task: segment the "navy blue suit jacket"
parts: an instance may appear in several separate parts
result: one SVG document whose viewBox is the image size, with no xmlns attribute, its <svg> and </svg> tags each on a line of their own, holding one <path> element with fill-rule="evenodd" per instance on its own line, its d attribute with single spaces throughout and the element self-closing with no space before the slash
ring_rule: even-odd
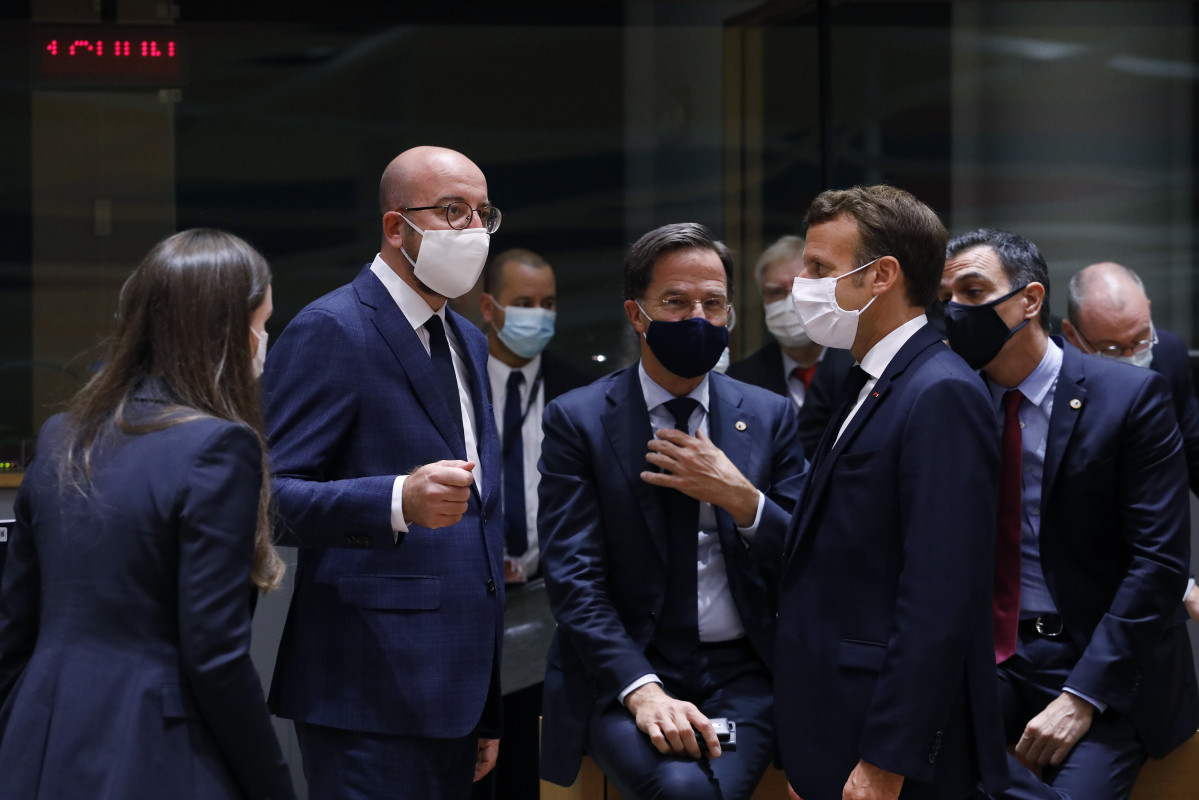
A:
<svg viewBox="0 0 1199 800">
<path fill-rule="evenodd" d="M 1182 436 L 1191 491 L 1199 497 L 1199 403 L 1196 399 L 1188 348 L 1185 342 L 1178 335 L 1158 327 L 1157 332 L 1159 341 L 1155 347 L 1150 368 L 1164 375 L 1169 382 L 1174 408 Z"/>
<path fill-rule="evenodd" d="M 0 605 L 0 794 L 15 799 L 94 797 L 200 800 L 295 797 L 272 726 L 259 678 L 250 657 L 250 582 L 261 475 L 261 452 L 256 435 L 242 425 L 206 417 L 142 435 L 113 434 L 95 453 L 88 496 L 59 482 L 60 451 L 66 429 L 61 414 L 43 425 L 34 462 L 18 494 Z M 157 414 L 163 406 L 134 400 L 126 408 L 132 422 Z"/>
<path fill-rule="evenodd" d="M 568 786 L 578 773 L 589 717 L 597 704 L 610 704 L 631 681 L 654 670 L 646 656 L 664 603 L 669 564 L 663 491 L 640 479 L 652 430 L 637 370 L 633 365 L 552 401 L 545 410 L 539 502 L 541 556 L 548 597 L 558 626 L 549 653 L 543 704 L 542 777 Z M 710 373 L 710 438 L 767 499 L 752 545 L 745 546 L 730 515 L 718 508 L 715 512 L 732 595 L 748 638 L 767 665 L 771 665 L 777 578 L 784 533 L 802 481 L 805 460 L 796 436 L 795 412 L 791 401 L 716 373 Z"/>
<path fill-rule="evenodd" d="M 460 737 L 476 729 L 498 736 L 498 674 L 503 628 L 502 515 L 499 510 L 499 443 L 487 389 L 485 336 L 462 317 L 448 309 L 447 322 L 467 351 L 483 490 L 472 489 L 467 512 L 458 524 L 435 530 L 413 525 L 395 541 L 390 523 L 393 479 L 431 461 L 465 458 L 461 432 L 454 430 L 449 405 L 435 392 L 432 363 L 419 338 L 379 279 L 366 267 L 355 280 L 309 305 L 289 324 L 270 353 L 263 383 L 264 409 L 271 446 L 282 543 L 301 547 L 295 591 L 282 637 L 270 698 L 277 715 L 340 729 L 428 737 Z"/>
<path fill-rule="evenodd" d="M 981 776 L 989 790 L 1006 786 L 1007 776 L 993 653 L 991 607 L 999 438 L 998 421 L 980 377 L 946 346 L 932 327 L 922 327 L 902 346 L 829 454 L 815 454 L 803 498 L 789 533 L 789 557 L 780 598 L 775 685 L 777 729 L 784 768 L 796 793 L 809 800 L 840 797 L 844 782 L 860 758 L 905 777 L 905 796 L 958 798 L 967 796 Z"/>
<path fill-rule="evenodd" d="M 811 382 L 805 393 L 803 406 L 800 410 L 798 419 L 799 437 L 806 453 L 814 452 L 834 411 L 838 392 L 854 362 L 849 350 L 825 348 Z M 751 355 L 731 365 L 727 373 L 730 377 L 761 387 L 790 398 L 790 391 L 783 373 L 783 353 L 777 340 L 772 340 Z"/>
<path fill-rule="evenodd" d="M 1153 371 L 1087 356 L 1063 342 L 1064 358 L 1055 393 L 1045 459 L 1040 540 L 1042 571 L 1068 633 L 1083 653 L 1066 684 L 1130 716 L 1150 756 L 1160 757 L 1193 734 L 1199 725 L 1199 696 L 1181 600 L 1187 583 L 1190 530 L 1188 493 L 1182 443 L 1165 379 Z"/>
</svg>

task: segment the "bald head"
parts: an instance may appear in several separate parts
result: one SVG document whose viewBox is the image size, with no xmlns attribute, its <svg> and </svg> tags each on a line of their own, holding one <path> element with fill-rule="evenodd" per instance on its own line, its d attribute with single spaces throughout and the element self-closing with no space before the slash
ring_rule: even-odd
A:
<svg viewBox="0 0 1199 800">
<path fill-rule="evenodd" d="M 1130 348 L 1130 344 L 1151 338 L 1151 323 L 1150 302 L 1145 293 L 1142 281 L 1131 269 L 1113 262 L 1102 262 L 1088 266 L 1074 275 L 1069 282 L 1069 291 L 1067 320 L 1063 321 L 1063 332 L 1071 342 L 1085 351 L 1100 350 L 1114 345 L 1123 348 Z"/>
<path fill-rule="evenodd" d="M 418 146 L 405 151 L 392 160 L 384 171 L 380 183 L 379 200 L 381 213 L 408 207 L 437 204 L 444 201 L 441 197 L 429 198 L 424 196 L 431 191 L 436 192 L 437 188 L 447 184 L 451 185 L 465 181 L 473 185 L 481 185 L 485 190 L 486 182 L 482 172 L 469 158 L 454 150 L 433 146 Z"/>
</svg>

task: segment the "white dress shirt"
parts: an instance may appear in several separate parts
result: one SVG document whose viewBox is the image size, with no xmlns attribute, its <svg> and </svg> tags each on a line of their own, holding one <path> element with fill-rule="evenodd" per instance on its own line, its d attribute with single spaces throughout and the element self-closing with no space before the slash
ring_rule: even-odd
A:
<svg viewBox="0 0 1199 800">
<path fill-rule="evenodd" d="M 860 366 L 870 377 L 860 391 L 855 404 L 843 422 L 837 434 L 838 440 L 860 408 L 893 358 L 907 341 L 928 322 L 926 315 L 921 314 L 899 326 L 886 335 L 871 348 L 862 359 Z"/>
<path fill-rule="evenodd" d="M 700 642 L 722 642 L 744 636 L 744 629 L 732 597 L 717 528 L 715 509 L 710 503 L 700 501 L 697 537 L 697 616 Z M 644 398 L 649 412 L 652 431 L 675 428 L 674 417 L 664 404 L 675 397 L 651 379 L 642 365 L 638 364 L 638 371 Z M 709 379 L 706 375 L 701 383 L 688 396 L 699 402 L 689 421 L 689 433 L 694 436 L 698 430 L 709 436 Z M 764 494 L 759 490 L 757 510 L 752 524 L 745 528 L 738 526 L 737 531 L 746 542 L 752 539 L 760 522 L 765 500 Z M 662 681 L 654 674 L 647 674 L 631 682 L 618 696 L 622 703 L 632 691 L 647 683 Z"/>
<path fill-rule="evenodd" d="M 522 372 L 524 379 L 520 387 L 522 409 L 529 409 L 521 427 L 528 549 L 518 559 L 526 577 L 536 573 L 539 565 L 539 548 L 537 523 L 539 474 L 538 466 L 543 438 L 542 420 L 545 404 L 544 376 L 530 404 L 529 394 L 541 366 L 542 356 L 538 355 L 522 367 L 514 368 L 489 355 L 487 367 L 492 396 L 493 409 L 500 440 L 504 442 L 504 411 L 507 401 L 507 389 L 509 377 L 515 371 Z"/>
<path fill-rule="evenodd" d="M 435 312 L 430 308 L 424 298 L 398 276 L 378 254 L 369 268 L 380 280 L 416 333 L 426 352 L 430 353 L 429 335 L 424 326 L 430 317 L 436 315 L 441 319 L 446 332 L 457 380 L 465 446 L 467 460 L 474 463 L 473 478 L 477 489 L 481 492 L 481 465 L 479 461 L 476 433 L 477 429 L 470 389 L 470 377 L 462 345 L 446 320 L 446 305 Z M 396 477 L 393 487 L 391 510 L 392 529 L 397 532 L 408 532 L 408 522 L 404 517 L 402 507 L 402 491 L 407 475 Z"/>
</svg>

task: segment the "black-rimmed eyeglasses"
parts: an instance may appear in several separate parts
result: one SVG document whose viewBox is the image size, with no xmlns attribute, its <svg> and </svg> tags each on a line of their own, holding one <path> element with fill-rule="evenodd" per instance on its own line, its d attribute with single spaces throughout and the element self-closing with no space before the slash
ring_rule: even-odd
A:
<svg viewBox="0 0 1199 800">
<path fill-rule="evenodd" d="M 478 213 L 485 229 L 488 234 L 495 233 L 500 226 L 502 215 L 497 207 L 490 205 L 485 205 L 473 210 L 466 202 L 456 201 L 447 204 L 418 207 L 406 207 L 400 210 L 409 211 L 444 209 L 447 223 L 453 229 L 461 230 L 470 226 L 474 213 Z"/>
</svg>

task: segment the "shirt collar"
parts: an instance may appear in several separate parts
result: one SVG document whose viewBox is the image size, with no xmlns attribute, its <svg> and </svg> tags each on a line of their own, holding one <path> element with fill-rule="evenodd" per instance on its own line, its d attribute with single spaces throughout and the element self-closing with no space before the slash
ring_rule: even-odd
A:
<svg viewBox="0 0 1199 800">
<path fill-rule="evenodd" d="M 1037 406 L 1042 407 L 1056 383 L 1062 366 L 1063 358 L 1063 350 L 1052 338 L 1048 338 L 1046 351 L 1036 368 L 1016 387 L 1028 401 Z M 1008 389 L 988 379 L 988 384 L 995 405 L 998 409 L 1004 395 Z"/>
<path fill-rule="evenodd" d="M 638 370 L 640 382 L 647 409 L 650 411 L 675 397 L 650 378 L 644 368 L 643 363 L 638 361 Z M 709 391 L 709 375 L 706 373 L 700 384 L 686 396 L 696 400 L 706 413 L 708 409 Z"/>
<path fill-rule="evenodd" d="M 420 329 L 435 313 L 445 325 L 446 320 L 446 303 L 437 311 L 431 309 L 425 299 L 403 280 L 395 272 L 383 259 L 378 253 L 369 268 L 380 280 L 414 330 Z"/>
<path fill-rule="evenodd" d="M 907 341 L 928 322 L 927 318 L 923 313 L 899 326 L 886 335 L 870 349 L 862 359 L 861 368 L 873 379 L 877 380 L 883 373 L 893 358 Z"/>
<path fill-rule="evenodd" d="M 541 355 L 538 354 L 525 365 L 518 368 L 509 366 L 493 356 L 489 355 L 487 362 L 487 369 L 493 386 L 498 382 L 506 384 L 510 374 L 515 371 L 519 371 L 523 373 L 526 386 L 531 386 L 535 379 L 541 363 Z"/>
</svg>

